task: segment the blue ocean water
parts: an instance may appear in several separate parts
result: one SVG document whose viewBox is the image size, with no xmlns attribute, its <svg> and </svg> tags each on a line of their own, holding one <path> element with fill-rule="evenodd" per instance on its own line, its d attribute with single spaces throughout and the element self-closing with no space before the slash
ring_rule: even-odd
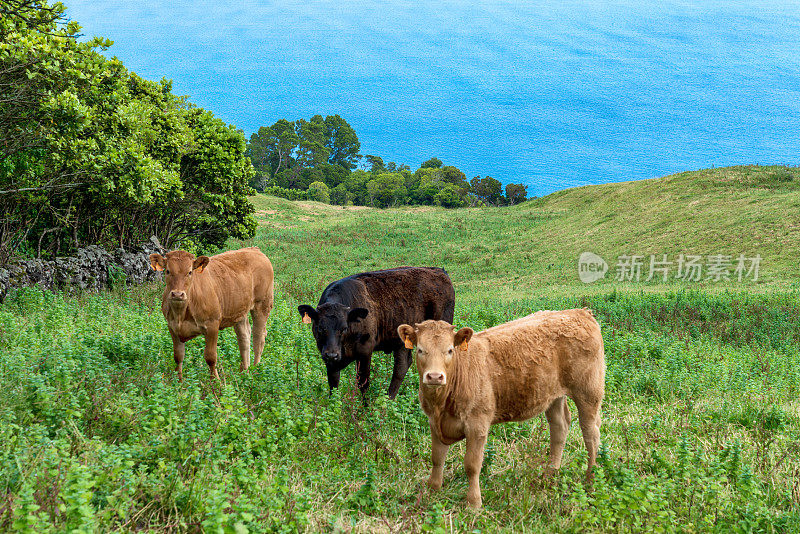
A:
<svg viewBox="0 0 800 534">
<path fill-rule="evenodd" d="M 320 114 L 340 114 L 358 131 L 364 153 L 415 167 L 433 155 L 462 169 L 469 177 L 490 175 L 504 182 L 525 182 L 531 195 L 540 195 L 571 186 L 649 178 L 686 170 L 747 163 L 800 164 L 800 3 L 793 1 L 617 1 L 433 2 L 344 0 L 257 2 L 67 0 L 70 16 L 81 23 L 87 36 L 100 35 L 116 41 L 110 52 L 143 77 L 174 79 L 174 90 L 250 134 L 260 126 Z"/>
</svg>

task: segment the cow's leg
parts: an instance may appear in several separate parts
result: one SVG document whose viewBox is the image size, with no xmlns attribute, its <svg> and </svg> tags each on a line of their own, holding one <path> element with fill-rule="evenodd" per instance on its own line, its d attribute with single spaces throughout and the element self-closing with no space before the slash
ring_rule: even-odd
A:
<svg viewBox="0 0 800 534">
<path fill-rule="evenodd" d="M 206 325 L 205 342 L 204 358 L 209 367 L 211 376 L 214 378 L 219 379 L 219 375 L 217 371 L 217 350 L 218 332 L 219 334 L 218 323 L 213 325 Z"/>
<path fill-rule="evenodd" d="M 573 398 L 577 406 L 580 425 L 588 455 L 587 473 L 586 474 L 587 479 L 591 479 L 593 467 L 596 463 L 600 440 L 600 428 L 601 422 L 600 413 L 601 399 L 592 397 L 587 397 L 579 396 Z"/>
<path fill-rule="evenodd" d="M 395 398 L 411 364 L 413 360 L 412 357 L 411 349 L 404 348 L 400 348 L 394 351 L 394 367 L 392 377 L 387 394 L 391 399 Z"/>
<path fill-rule="evenodd" d="M 333 389 L 338 388 L 340 380 L 340 369 L 332 366 L 326 366 L 327 376 L 329 387 L 329 396 L 332 395 Z"/>
<path fill-rule="evenodd" d="M 250 364 L 250 343 L 251 329 L 249 321 L 249 317 L 246 314 L 241 320 L 234 325 L 241 357 L 240 371 L 244 371 L 248 369 Z"/>
<path fill-rule="evenodd" d="M 432 468 L 428 483 L 429 487 L 434 490 L 438 490 L 442 487 L 444 461 L 449 448 L 449 446 L 441 442 L 432 424 L 430 426 L 431 433 L 432 449 L 431 459 L 432 457 Z"/>
<path fill-rule="evenodd" d="M 366 395 L 370 384 L 371 362 L 372 354 L 370 353 L 365 355 L 360 355 L 356 361 L 356 377 L 357 385 L 362 395 L 362 400 L 366 406 Z"/>
<path fill-rule="evenodd" d="M 489 424 L 467 428 L 466 434 L 466 451 L 464 463 L 468 482 L 467 501 L 469 505 L 475 508 L 480 508 L 482 504 L 482 500 L 480 488 L 479 477 L 483 461 L 484 450 L 488 434 Z"/>
<path fill-rule="evenodd" d="M 274 298 L 272 288 L 270 288 L 264 300 L 256 303 L 256 305 L 252 311 L 253 323 L 254 365 L 259 365 L 265 344 L 266 330 L 266 323 L 273 307 Z"/>
<path fill-rule="evenodd" d="M 567 404 L 565 395 L 554 401 L 546 411 L 546 415 L 549 425 L 550 439 L 549 468 L 555 470 L 559 469 L 561 465 L 562 456 L 571 420 L 570 413 Z"/>
<path fill-rule="evenodd" d="M 176 364 L 176 372 L 178 376 L 179 381 L 183 382 L 182 366 L 185 354 L 185 343 L 181 341 L 179 337 L 172 333 L 173 345 L 173 350 L 174 360 Z"/>
<path fill-rule="evenodd" d="M 256 303 L 256 307 L 251 312 L 253 323 L 252 327 L 254 355 L 253 361 L 253 365 L 258 365 L 260 361 L 265 345 L 266 331 L 266 324 L 269 313 L 269 310 L 266 310 L 263 303 Z"/>
</svg>

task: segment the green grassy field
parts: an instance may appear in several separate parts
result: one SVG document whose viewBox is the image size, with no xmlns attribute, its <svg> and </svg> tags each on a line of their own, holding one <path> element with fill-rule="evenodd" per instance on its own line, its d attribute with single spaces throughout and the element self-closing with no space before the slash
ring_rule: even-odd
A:
<svg viewBox="0 0 800 534">
<path fill-rule="evenodd" d="M 154 531 L 258 532 L 267 531 L 448 532 L 452 531 L 575 532 L 795 532 L 800 530 L 800 238 L 800 170 L 789 168 L 742 167 L 681 174 L 657 180 L 572 189 L 510 208 L 441 209 L 412 207 L 384 210 L 292 202 L 269 197 L 254 197 L 261 226 L 254 240 L 228 246 L 257 245 L 271 258 L 276 270 L 276 306 L 268 325 L 267 353 L 260 366 L 240 375 L 235 335 L 228 329 L 220 338 L 224 385 L 219 392 L 209 382 L 200 339 L 188 344 L 183 385 L 174 378 L 169 335 L 158 305 L 159 285 L 74 296 L 25 290 L 0 305 L 0 530 L 27 532 Z M 417 376 L 412 368 L 395 402 L 383 397 L 391 374 L 391 357 L 376 355 L 369 407 L 363 407 L 354 384 L 354 368 L 343 373 L 341 389 L 328 398 L 324 370 L 308 328 L 300 323 L 296 305 L 316 302 L 327 282 L 358 271 L 401 265 L 438 265 L 448 269 L 457 291 L 456 324 L 480 329 L 541 309 L 590 306 L 602 324 L 608 365 L 600 464 L 593 486 L 584 486 L 585 452 L 577 423 L 571 426 L 562 471 L 553 479 L 544 479 L 548 441 L 545 417 L 492 428 L 482 478 L 484 508 L 476 513 L 465 506 L 464 444 L 450 448 L 442 491 L 433 495 L 425 487 L 431 453 L 427 422 L 417 400 Z M 761 254 L 759 281 L 636 283 L 606 279 L 586 286 L 577 279 L 577 257 L 586 249 L 603 256 L 612 268 L 618 254 Z"/>
<path fill-rule="evenodd" d="M 770 167 L 736 167 L 705 171 L 689 172 L 659 179 L 570 189 L 513 207 L 448 210 L 430 207 L 411 207 L 383 210 L 354 207 L 346 208 L 311 202 L 296 203 L 272 197 L 257 197 L 255 203 L 262 228 L 255 239 L 246 243 L 260 246 L 298 287 L 312 292 L 306 298 L 316 297 L 330 279 L 363 270 L 407 264 L 442 265 L 450 272 L 462 303 L 486 298 L 508 300 L 546 294 L 566 295 L 624 290 L 661 291 L 675 287 L 756 291 L 800 289 L 800 168 Z M 585 287 L 577 278 L 577 259 L 582 251 L 592 251 L 605 258 L 612 270 L 619 254 L 668 255 L 673 262 L 678 254 L 752 256 L 758 253 L 763 257 L 758 282 L 744 285 L 734 282 L 614 283 L 611 271 L 604 280 Z"/>
</svg>

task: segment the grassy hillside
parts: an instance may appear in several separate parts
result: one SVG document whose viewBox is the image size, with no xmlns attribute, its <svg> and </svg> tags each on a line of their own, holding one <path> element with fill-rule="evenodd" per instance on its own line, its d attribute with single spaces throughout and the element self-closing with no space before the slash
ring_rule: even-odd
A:
<svg viewBox="0 0 800 534">
<path fill-rule="evenodd" d="M 310 202 L 296 203 L 270 197 L 256 197 L 257 214 L 263 226 L 255 239 L 246 243 L 259 245 L 284 272 L 278 274 L 292 281 L 292 291 L 298 286 L 308 290 L 303 296 L 316 295 L 328 281 L 354 272 L 403 264 L 443 266 L 450 272 L 462 300 L 528 298 L 542 293 L 564 295 L 577 291 L 593 293 L 616 289 L 663 290 L 664 283 L 614 282 L 615 259 L 622 254 L 642 254 L 649 269 L 649 254 L 664 255 L 674 262 L 680 253 L 707 256 L 713 254 L 762 256 L 758 283 L 673 281 L 667 284 L 672 290 L 681 287 L 758 291 L 800 288 L 800 168 L 772 167 L 737 167 L 684 173 L 659 179 L 570 189 L 513 207 L 450 210 L 428 207 L 409 207 L 386 210 L 340 207 Z M 586 286 L 577 279 L 577 257 L 586 250 L 603 256 L 611 270 L 605 279 Z"/>
<path fill-rule="evenodd" d="M 175 381 L 169 336 L 158 306 L 159 285 L 75 297 L 25 290 L 0 305 L 0 480 L 0 531 L 37 532 L 88 531 L 217 532 L 608 532 L 797 532 L 800 528 L 800 297 L 797 284 L 798 170 L 775 168 L 723 169 L 678 175 L 658 180 L 574 189 L 514 207 L 448 211 L 434 208 L 364 209 L 256 197 L 261 226 L 254 242 L 270 256 L 276 269 L 276 306 L 268 324 L 267 348 L 262 364 L 241 375 L 233 330 L 220 335 L 223 389 L 210 382 L 200 339 L 187 344 L 184 384 Z M 465 508 L 464 444 L 453 446 L 446 460 L 443 491 L 432 495 L 423 484 L 429 472 L 430 439 L 426 419 L 419 407 L 416 372 L 412 368 L 395 401 L 385 399 L 392 360 L 376 354 L 369 407 L 360 404 L 352 367 L 343 373 L 341 389 L 328 397 L 324 369 L 307 326 L 300 323 L 296 305 L 315 302 L 327 282 L 353 272 L 402 264 L 440 265 L 448 268 L 457 290 L 456 322 L 479 330 L 536 310 L 590 306 L 602 324 L 608 370 L 601 431 L 602 453 L 594 486 L 583 485 L 586 456 L 576 421 L 569 432 L 562 471 L 553 479 L 543 478 L 549 440 L 545 418 L 493 427 L 481 479 L 485 507 L 478 513 Z M 609 258 L 622 253 L 760 253 L 764 258 L 761 282 L 639 284 L 604 281 L 585 286 L 576 277 L 576 256 L 587 249 Z"/>
</svg>

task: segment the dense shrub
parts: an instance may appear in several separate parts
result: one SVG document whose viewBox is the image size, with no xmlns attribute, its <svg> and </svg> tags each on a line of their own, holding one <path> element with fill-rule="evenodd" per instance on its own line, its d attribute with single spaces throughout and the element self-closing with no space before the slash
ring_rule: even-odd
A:
<svg viewBox="0 0 800 534">
<path fill-rule="evenodd" d="M 74 21 L 67 22 L 64 5 L 40 0 L 21 2 L 2 0 L 0 4 L 0 70 L 3 74 L 0 90 L 0 262 L 21 250 L 31 255 L 54 255 L 73 251 L 90 243 L 112 247 L 135 245 L 155 234 L 167 248 L 180 243 L 201 248 L 222 246 L 228 237 L 252 237 L 256 224 L 247 196 L 252 192 L 249 182 L 255 171 L 246 155 L 244 134 L 173 93 L 171 81 L 149 82 L 128 71 L 117 58 L 108 59 L 99 53 L 111 44 L 102 38 L 79 42 L 80 26 Z"/>
</svg>

